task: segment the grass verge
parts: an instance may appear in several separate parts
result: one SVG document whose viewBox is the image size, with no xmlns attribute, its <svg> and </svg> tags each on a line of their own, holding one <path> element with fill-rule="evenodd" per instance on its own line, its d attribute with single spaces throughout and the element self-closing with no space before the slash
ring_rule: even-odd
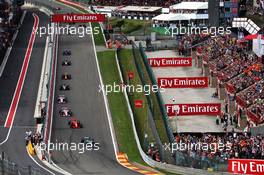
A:
<svg viewBox="0 0 264 175">
<path fill-rule="evenodd" d="M 105 46 L 105 42 L 102 30 L 101 31 L 101 27 L 99 23 L 91 23 L 91 25 L 93 29 L 94 32 L 93 32 L 95 44 L 97 46 Z M 98 33 L 96 33 L 96 30 L 100 32 Z"/>
<path fill-rule="evenodd" d="M 142 108 L 135 108 L 134 105 L 131 105 L 132 109 L 134 113 L 135 124 L 136 124 L 138 135 L 142 146 L 145 147 L 148 145 L 144 145 L 144 136 L 146 132 L 148 135 L 148 140 L 149 142 L 153 142 L 155 141 L 153 137 L 152 131 L 147 122 L 147 100 L 144 94 L 144 92 L 138 92 L 134 91 L 133 93 L 129 94 L 130 105 L 131 104 L 133 104 L 135 100 L 139 100 L 137 99 L 143 100 L 144 107 Z M 119 53 L 120 61 L 120 65 L 122 68 L 124 76 L 124 80 L 125 82 L 129 82 L 129 85 L 133 85 L 135 87 L 142 84 L 139 76 L 137 72 L 136 66 L 134 63 L 132 56 L 132 50 L 128 49 L 121 49 Z M 129 72 L 133 72 L 134 73 L 134 77 L 132 80 L 128 81 L 128 76 L 127 76 Z"/>
<path fill-rule="evenodd" d="M 155 121 L 157 129 L 161 139 L 162 143 L 169 143 L 167 132 L 165 126 L 165 124 L 162 117 L 163 117 L 160 109 L 157 97 L 157 94 L 156 94 L 152 92 L 150 95 L 150 99 L 151 98 L 154 111 L 153 112 L 153 117 Z M 154 86 L 153 85 L 152 82 L 148 73 L 141 54 L 139 49 L 136 49 L 135 52 L 135 56 L 137 60 L 137 61 L 140 66 L 142 70 L 143 76 L 144 74 L 145 84 Z"/>
<path fill-rule="evenodd" d="M 121 28 L 121 32 L 122 32 L 127 35 L 141 35 L 150 34 L 151 28 L 151 22 L 146 20 L 135 20 L 123 19 L 112 17 L 113 18 L 109 18 L 109 24 L 110 24 L 114 27 L 118 27 L 119 29 L 120 25 L 118 24 L 123 23 L 122 27 Z"/>
<path fill-rule="evenodd" d="M 120 152 L 127 153 L 129 160 L 133 162 L 137 162 L 141 164 L 146 165 L 144 161 L 142 160 L 137 147 L 133 132 L 131 121 L 126 103 L 125 97 L 122 92 L 117 93 L 113 92 L 108 94 L 108 100 L 112 116 L 113 123 L 115 128 L 116 137 L 119 144 L 119 148 Z M 115 51 L 105 51 L 103 52 L 97 52 L 98 59 L 103 80 L 104 84 L 112 84 L 115 82 L 121 82 L 116 64 L 115 57 Z"/>
<path fill-rule="evenodd" d="M 137 85 L 141 85 L 142 83 L 139 77 L 134 60 L 133 59 L 133 54 L 131 49 L 122 49 L 119 54 L 120 58 L 121 66 L 124 71 L 125 75 L 126 75 L 130 72 L 134 72 L 135 76 L 135 78 L 129 82 L 132 84 L 136 87 Z M 168 139 L 166 131 L 159 108 L 157 100 L 155 94 L 152 92 L 150 95 L 153 103 L 154 111 L 154 118 L 157 129 L 160 136 L 161 141 L 164 143 L 168 143 Z M 134 108 L 137 127 L 143 128 L 141 127 L 146 127 L 145 125 L 145 120 L 141 118 L 146 118 L 146 109 L 142 114 L 142 110 L 136 109 L 135 110 Z M 145 67 L 143 62 L 141 62 L 141 67 L 143 71 L 146 85 L 151 85 L 151 82 L 145 69 L 144 70 Z M 140 94 L 135 93 L 129 97 L 133 100 L 139 98 L 144 100 L 146 104 L 146 100 L 147 102 L 145 95 L 143 94 L 144 93 Z M 139 133 L 139 135 L 141 139 L 141 143 L 143 143 L 144 133 L 145 132 L 141 129 Z M 128 81 L 128 77 L 126 76 L 125 76 L 126 82 Z M 139 56 L 141 55 L 136 55 Z"/>
</svg>

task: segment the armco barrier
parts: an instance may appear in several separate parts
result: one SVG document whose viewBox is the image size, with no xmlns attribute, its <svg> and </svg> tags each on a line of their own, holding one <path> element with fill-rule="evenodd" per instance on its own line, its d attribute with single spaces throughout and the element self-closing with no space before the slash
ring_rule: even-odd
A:
<svg viewBox="0 0 264 175">
<path fill-rule="evenodd" d="M 44 138 L 44 142 L 46 143 L 50 141 L 52 124 L 53 110 L 54 93 L 56 72 L 57 60 L 58 35 L 56 33 L 52 33 L 48 38 L 49 38 L 47 51 L 46 55 L 47 57 L 45 72 L 46 74 L 44 79 L 43 77 L 43 83 L 44 87 L 40 87 L 42 88 L 46 88 L 46 93 L 41 93 L 41 95 L 38 99 L 45 99 L 47 100 L 46 107 L 46 115 L 45 119 L 42 124 L 39 124 L 38 129 L 41 133 L 40 133 L 43 137 Z M 26 1 L 24 6 L 29 7 L 36 8 L 40 10 L 46 14 L 46 15 L 50 16 L 54 13 L 51 10 L 40 3 L 35 3 L 30 1 Z M 46 160 L 49 160 L 50 157 L 48 156 L 49 150 L 47 150 L 47 153 L 45 157 Z M 52 27 L 57 27 L 57 24 L 53 23 L 51 23 Z M 39 128 L 39 126 L 41 126 L 44 128 Z"/>
<path fill-rule="evenodd" d="M 156 93 L 155 93 L 157 97 L 161 113 L 162 113 L 162 117 L 164 122 L 170 143 L 172 143 L 174 142 L 174 138 L 172 129 L 168 120 L 168 116 L 166 111 L 164 102 L 162 97 L 160 93 L 160 92 Z M 140 42 L 139 47 L 140 53 L 146 68 L 151 81 L 153 85 L 157 85 L 156 79 L 151 67 L 150 66 L 148 63 L 147 56 L 146 56 L 141 43 Z"/>
<path fill-rule="evenodd" d="M 50 141 L 51 130 L 52 126 L 53 108 L 54 97 L 55 89 L 55 79 L 56 75 L 57 57 L 57 47 L 58 35 L 54 35 L 50 37 L 53 38 L 52 47 L 52 61 L 51 65 L 53 65 L 50 67 L 51 69 L 50 73 L 51 72 L 50 76 L 49 85 L 48 101 L 47 108 L 47 113 L 45 125 L 45 134 L 44 139 L 46 143 L 49 141 Z M 51 25 L 55 25 L 54 23 Z"/>
</svg>

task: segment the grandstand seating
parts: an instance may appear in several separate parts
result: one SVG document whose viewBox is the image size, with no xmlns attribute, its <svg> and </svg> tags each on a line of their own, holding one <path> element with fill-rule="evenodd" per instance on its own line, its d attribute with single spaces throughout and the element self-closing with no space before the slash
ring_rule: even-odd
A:
<svg viewBox="0 0 264 175">
<path fill-rule="evenodd" d="M 212 37 L 205 41 L 202 46 L 200 51 L 203 59 L 203 63 L 209 66 L 210 71 L 216 75 L 218 79 L 218 84 L 223 84 L 227 94 L 232 94 L 235 96 L 236 104 L 243 108 L 244 110 L 248 111 L 248 119 L 253 119 L 252 121 L 257 125 L 264 122 L 264 93 L 262 90 L 264 83 L 262 80 L 264 77 L 263 65 L 261 59 L 256 55 L 252 52 L 248 51 L 247 46 L 244 42 L 234 38 L 230 36 L 219 36 L 217 37 Z M 188 37 L 184 37 L 185 39 Z M 191 36 L 189 38 L 193 37 Z"/>
<path fill-rule="evenodd" d="M 157 6 L 168 7 L 177 3 L 184 1 L 189 1 L 187 0 L 95 0 L 93 4 L 94 5 L 111 6 L 129 5 L 144 6 Z M 193 1 L 202 1 L 200 0 L 190 0 Z M 201 0 L 204 1 L 208 1 L 206 0 Z"/>
</svg>

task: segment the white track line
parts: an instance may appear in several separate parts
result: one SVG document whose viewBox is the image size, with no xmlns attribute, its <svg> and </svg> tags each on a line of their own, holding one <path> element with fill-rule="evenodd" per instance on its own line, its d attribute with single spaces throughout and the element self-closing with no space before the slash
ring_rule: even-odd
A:
<svg viewBox="0 0 264 175">
<path fill-rule="evenodd" d="M 5 140 L 0 143 L 0 146 L 3 145 L 4 143 L 7 142 L 8 139 L 10 135 L 10 132 L 11 132 L 13 126 L 14 119 L 16 114 L 17 107 L 18 105 L 15 107 L 14 115 L 12 119 L 11 125 L 10 126 L 6 137 Z M 35 29 L 34 29 L 34 27 L 38 27 L 39 24 L 39 17 L 36 14 L 33 14 L 35 22 L 38 22 L 33 26 L 32 32 L 34 32 Z M 34 41 L 35 41 L 35 36 L 37 36 L 35 35 L 33 36 L 33 33 L 31 33 L 31 37 L 30 38 L 27 50 L 28 51 L 30 45 L 30 40 L 32 40 L 33 39 L 33 45 L 32 45 L 32 49 L 33 49 Z M 21 90 L 19 94 L 18 101 L 17 103 L 19 103 L 21 93 L 22 92 L 23 86 L 24 85 L 24 81 L 26 77 L 26 74 L 27 74 L 27 69 L 25 74 L 25 77 L 24 80 L 23 80 L 22 85 L 21 85 L 22 87 L 21 87 Z M 23 69 L 23 66 L 24 66 L 26 59 L 25 58 L 21 69 L 20 76 L 19 76 L 19 79 L 20 79 L 20 77 Z M 16 92 L 14 94 L 10 107 L 11 107 L 13 102 L 14 102 L 14 97 L 15 97 Z M 7 116 L 7 115 L 6 122 L 5 122 L 5 127 L 7 122 L 7 123 L 8 117 L 10 113 L 10 109 Z M 30 61 L 31 54 L 29 55 L 28 65 Z M 18 88 L 18 84 L 20 84 L 18 83 L 15 91 L 17 91 L 17 88 Z M 25 57 L 26 57 L 27 53 L 25 54 Z M 32 38 L 32 35 L 34 38 Z M 19 80 L 18 80 L 19 83 Z"/>
<path fill-rule="evenodd" d="M 116 160 L 118 160 L 117 157 L 118 148 L 117 145 L 116 138 L 114 134 L 114 129 L 112 120 L 110 111 L 107 97 L 106 96 L 104 89 L 102 92 L 103 92 L 103 97 L 105 105 L 105 107 L 107 115 L 109 125 L 110 129 L 111 136 L 114 149 L 115 153 Z M 103 87 L 103 83 L 102 76 L 100 70 L 99 62 L 98 61 L 97 53 L 95 45 L 94 37 L 92 33 L 92 40 L 94 52 L 96 60 L 97 70 L 99 75 L 100 83 L 101 87 Z M 91 28 L 91 23 L 89 23 L 90 25 Z"/>
<path fill-rule="evenodd" d="M 32 156 L 29 152 L 27 146 L 26 148 L 28 156 L 36 163 L 34 164 L 36 164 L 41 168 L 53 175 L 57 175 L 56 174 L 52 172 L 38 163 Z"/>
</svg>

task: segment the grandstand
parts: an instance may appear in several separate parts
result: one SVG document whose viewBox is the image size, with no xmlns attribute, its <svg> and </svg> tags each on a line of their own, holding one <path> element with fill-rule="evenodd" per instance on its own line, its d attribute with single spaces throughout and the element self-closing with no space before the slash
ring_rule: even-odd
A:
<svg viewBox="0 0 264 175">
<path fill-rule="evenodd" d="M 246 116 L 248 122 L 246 128 L 249 129 L 264 122 L 263 101 L 264 97 L 262 92 L 264 75 L 263 68 L 263 62 L 261 57 L 259 57 L 253 52 L 248 49 L 247 41 L 240 41 L 237 39 L 230 36 L 220 36 L 216 38 L 209 38 L 199 49 L 198 58 L 196 55 L 196 59 L 202 59 L 202 67 L 204 74 L 207 66 L 211 80 L 216 79 L 216 85 L 215 85 L 219 98 L 224 99 L 228 104 L 228 113 L 237 117 L 238 121 L 242 121 L 242 116 Z M 241 122 L 237 123 L 240 127 Z"/>
<path fill-rule="evenodd" d="M 148 20 L 162 13 L 162 7 L 146 6 L 123 6 L 125 7 L 117 8 L 115 11 L 114 16 L 116 16 L 125 19 L 125 18 L 130 19 L 137 19 L 144 20 L 142 19 Z"/>
<path fill-rule="evenodd" d="M 171 13 L 167 14 L 162 14 L 157 16 L 152 19 L 153 21 L 156 25 L 155 26 L 157 27 L 168 24 L 171 26 L 194 24 L 191 26 L 198 25 L 204 25 L 208 23 L 208 17 L 209 19 L 208 12 L 208 2 L 182 2 L 177 4 L 176 4 L 169 7 Z"/>
<path fill-rule="evenodd" d="M 95 0 L 93 4 L 94 5 L 111 6 L 118 6 L 122 5 L 127 6 L 125 5 L 142 6 L 158 6 L 167 7 L 173 4 L 180 2 L 182 0 Z"/>
</svg>

